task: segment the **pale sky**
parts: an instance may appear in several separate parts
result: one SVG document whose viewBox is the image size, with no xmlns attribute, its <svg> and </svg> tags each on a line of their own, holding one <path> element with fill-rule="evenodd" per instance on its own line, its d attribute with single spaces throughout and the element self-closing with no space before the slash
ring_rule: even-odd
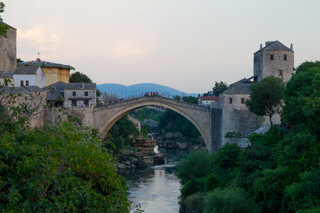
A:
<svg viewBox="0 0 320 213">
<path fill-rule="evenodd" d="M 289 47 L 292 42 L 295 53 L 295 67 L 305 61 L 320 60 L 320 0 L 312 0 L 200 0 L 90 0 L 4 0 L 6 7 L 5 12 L 1 15 L 5 22 L 17 29 L 17 57 L 25 61 L 35 60 L 39 52 L 41 60 L 71 65 L 78 71 L 85 73 L 96 83 L 114 83 L 128 85 L 143 83 L 155 83 L 175 88 L 183 92 L 202 93 L 212 89 L 215 81 L 223 81 L 230 84 L 245 77 L 250 77 L 253 73 L 253 53 L 259 49 L 260 43 L 264 45 L 265 41 L 278 40 Z"/>
</svg>

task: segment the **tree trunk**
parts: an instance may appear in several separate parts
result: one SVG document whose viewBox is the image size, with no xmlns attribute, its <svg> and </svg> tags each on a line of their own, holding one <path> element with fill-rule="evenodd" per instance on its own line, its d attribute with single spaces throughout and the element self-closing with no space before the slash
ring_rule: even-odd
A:
<svg viewBox="0 0 320 213">
<path fill-rule="evenodd" d="M 271 128 L 273 128 L 272 117 L 272 115 L 269 115 L 270 122 L 271 126 Z"/>
</svg>

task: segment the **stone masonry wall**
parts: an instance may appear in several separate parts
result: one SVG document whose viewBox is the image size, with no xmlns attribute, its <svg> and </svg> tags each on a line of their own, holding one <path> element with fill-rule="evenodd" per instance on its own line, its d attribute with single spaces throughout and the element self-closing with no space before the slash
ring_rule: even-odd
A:
<svg viewBox="0 0 320 213">
<path fill-rule="evenodd" d="M 254 55 L 254 75 L 257 75 L 257 80 L 260 81 L 264 78 L 268 76 L 273 76 L 278 78 L 282 78 L 285 82 L 289 81 L 292 76 L 294 72 L 293 67 L 294 69 L 294 52 L 290 51 L 260 51 Z M 279 76 L 279 70 L 283 70 L 283 76 Z M 274 56 L 274 60 L 270 60 L 270 55 L 273 54 Z M 287 59 L 285 62 L 284 57 L 285 53 L 287 55 Z"/>
<path fill-rule="evenodd" d="M 68 108 L 66 112 L 70 114 L 71 115 L 78 117 L 82 122 L 83 126 L 88 126 L 92 127 L 94 126 L 93 117 L 93 108 Z M 50 109 L 45 109 L 44 116 L 44 121 L 49 121 L 53 124 L 55 124 L 59 122 L 59 115 L 61 116 L 61 120 L 63 121 L 67 120 L 67 115 L 62 112 L 60 108 L 48 108 Z"/>
<path fill-rule="evenodd" d="M 0 36 L 0 71 L 4 71 L 8 72 L 9 71 L 13 72 L 15 71 L 17 67 L 16 48 L 16 30 L 10 27 L 7 33 L 7 38 Z"/>
</svg>

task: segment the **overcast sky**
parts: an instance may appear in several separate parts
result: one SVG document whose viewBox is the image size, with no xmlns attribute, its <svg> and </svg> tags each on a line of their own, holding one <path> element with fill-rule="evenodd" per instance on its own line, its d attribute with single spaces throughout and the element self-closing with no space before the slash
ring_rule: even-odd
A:
<svg viewBox="0 0 320 213">
<path fill-rule="evenodd" d="M 78 71 L 85 73 L 96 83 L 114 83 L 128 85 L 140 83 L 155 83 L 171 87 L 186 92 L 202 93 L 212 89 L 215 81 L 223 81 L 229 84 L 242 78 L 252 76 L 253 70 L 253 53 L 259 49 L 260 44 L 269 41 L 278 40 L 288 47 L 293 43 L 295 54 L 295 67 L 305 61 L 320 60 L 320 0 L 270 0 L 266 1 L 254 0 L 143 0 L 27 0 L 4 0 L 6 7 L 5 12 L 1 15 L 5 22 L 17 29 L 17 57 L 25 61 L 35 60 L 39 52 L 41 60 L 71 65 Z"/>
</svg>

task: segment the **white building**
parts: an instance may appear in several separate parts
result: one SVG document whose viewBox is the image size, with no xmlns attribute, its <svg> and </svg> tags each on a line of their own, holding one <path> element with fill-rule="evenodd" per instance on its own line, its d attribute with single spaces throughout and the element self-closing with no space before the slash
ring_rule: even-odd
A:
<svg viewBox="0 0 320 213">
<path fill-rule="evenodd" d="M 40 67 L 30 66 L 22 66 L 24 67 L 19 67 L 14 71 L 13 76 L 14 85 L 15 87 L 32 86 L 37 86 L 41 88 L 45 87 L 46 85 L 46 77 L 44 73 Z"/>
<path fill-rule="evenodd" d="M 219 96 L 200 96 L 198 100 L 198 105 L 202 105 L 207 106 L 211 104 L 209 103 L 215 102 L 219 102 Z"/>
</svg>

